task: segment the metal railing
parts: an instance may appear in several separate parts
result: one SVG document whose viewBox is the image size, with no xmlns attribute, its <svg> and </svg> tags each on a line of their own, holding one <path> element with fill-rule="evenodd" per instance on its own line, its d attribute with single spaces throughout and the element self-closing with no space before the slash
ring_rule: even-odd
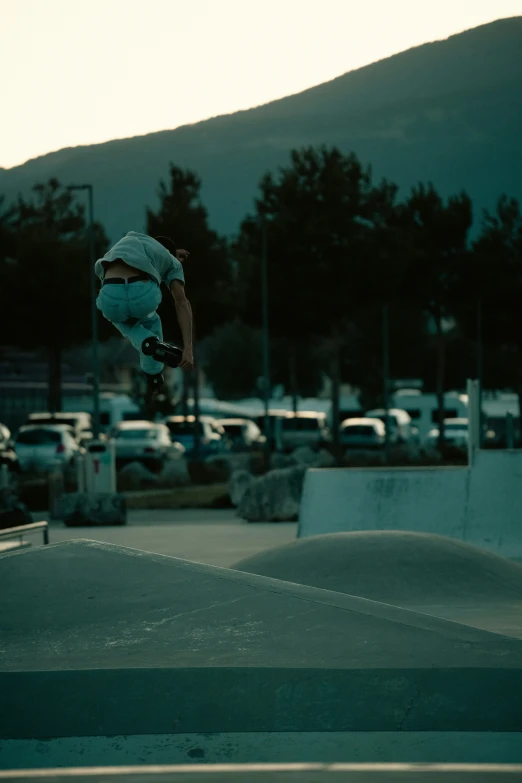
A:
<svg viewBox="0 0 522 783">
<path fill-rule="evenodd" d="M 19 538 L 20 540 L 20 545 L 22 545 L 23 538 L 25 534 L 36 532 L 41 529 L 43 533 L 43 541 L 44 545 L 49 544 L 49 539 L 48 522 L 46 521 L 37 522 L 6 529 L 0 530 L 0 540 Z"/>
</svg>

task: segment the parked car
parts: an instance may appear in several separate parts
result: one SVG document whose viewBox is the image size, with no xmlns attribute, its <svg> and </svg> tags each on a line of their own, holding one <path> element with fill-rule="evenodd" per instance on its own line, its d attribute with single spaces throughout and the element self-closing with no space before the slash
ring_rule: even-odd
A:
<svg viewBox="0 0 522 783">
<path fill-rule="evenodd" d="M 10 441 L 11 437 L 11 433 L 8 427 L 0 422 L 0 445 L 5 444 Z"/>
<path fill-rule="evenodd" d="M 210 416 L 203 415 L 199 417 L 199 426 L 198 431 L 200 442 L 200 457 L 205 457 L 225 452 L 230 450 L 230 442 L 223 427 L 219 424 L 218 420 Z M 166 417 L 163 421 L 169 430 L 171 438 L 183 444 L 186 450 L 185 456 L 190 457 L 194 456 L 196 424 L 194 415 L 174 415 Z"/>
<path fill-rule="evenodd" d="M 469 420 L 462 417 L 460 418 L 449 418 L 444 420 L 444 439 L 447 444 L 460 448 L 467 449 L 469 440 Z M 435 427 L 429 432 L 426 438 L 426 444 L 433 446 L 437 446 L 439 435 L 439 428 Z"/>
<path fill-rule="evenodd" d="M 185 447 L 179 442 L 173 442 L 169 430 L 164 424 L 143 420 L 121 422 L 112 429 L 111 434 L 115 441 L 115 450 L 117 466 L 134 461 L 138 461 L 153 470 L 161 470 L 166 460 L 180 458 L 185 454 Z"/>
<path fill-rule="evenodd" d="M 385 442 L 385 426 L 381 420 L 377 418 L 352 418 L 344 420 L 340 426 L 340 441 L 343 446 L 347 448 L 373 449 L 382 447 Z"/>
<path fill-rule="evenodd" d="M 410 415 L 404 410 L 396 408 L 390 408 L 388 411 L 389 435 L 389 442 L 393 444 L 398 443 L 406 443 L 412 440 L 418 434 L 418 430 L 412 426 L 412 420 Z M 366 411 L 365 418 L 378 418 L 386 425 L 386 411 L 382 408 Z"/>
<path fill-rule="evenodd" d="M 77 457 L 86 452 L 79 445 L 67 427 L 62 425 L 23 425 L 18 431 L 14 440 L 14 447 L 22 472 L 32 471 L 41 472 L 49 471 L 58 464 L 62 466 L 71 465 Z"/>
<path fill-rule="evenodd" d="M 7 465 L 9 471 L 16 473 L 20 473 L 20 466 L 19 461 L 15 452 L 10 430 L 4 425 L 0 423 L 0 465 Z"/>
<path fill-rule="evenodd" d="M 266 443 L 266 439 L 257 424 L 249 419 L 241 418 L 229 418 L 225 419 L 218 419 L 217 422 L 224 430 L 231 444 L 232 451 L 242 451 L 261 447 Z"/>
<path fill-rule="evenodd" d="M 282 451 L 282 427 L 279 422 L 286 417 L 287 413 L 286 409 L 269 409 L 268 414 L 269 422 L 270 444 L 270 450 L 272 450 Z M 265 414 L 263 413 L 253 417 L 253 421 L 259 428 L 262 433 L 265 434 Z"/>
<path fill-rule="evenodd" d="M 30 413 L 28 419 L 27 424 L 35 425 L 52 424 L 66 424 L 72 427 L 74 431 L 74 436 L 78 442 L 89 439 L 89 432 L 92 438 L 92 419 L 91 414 L 84 412 L 61 412 L 57 413 L 43 412 Z"/>
<path fill-rule="evenodd" d="M 317 447 L 328 442 L 330 438 L 330 432 L 326 422 L 327 420 L 326 413 L 314 411 L 299 411 L 298 413 L 286 412 L 285 416 L 276 420 L 276 442 L 280 442 L 283 451 L 290 451 L 302 446 Z"/>
</svg>

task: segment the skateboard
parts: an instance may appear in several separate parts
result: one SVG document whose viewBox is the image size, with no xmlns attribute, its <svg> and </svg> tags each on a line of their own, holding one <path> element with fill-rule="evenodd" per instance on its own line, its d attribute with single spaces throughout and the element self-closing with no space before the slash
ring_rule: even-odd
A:
<svg viewBox="0 0 522 783">
<path fill-rule="evenodd" d="M 142 346 L 142 350 L 144 354 L 150 356 L 172 368 L 178 367 L 181 361 L 183 350 L 174 345 L 160 341 L 154 336 L 143 341 Z"/>
</svg>

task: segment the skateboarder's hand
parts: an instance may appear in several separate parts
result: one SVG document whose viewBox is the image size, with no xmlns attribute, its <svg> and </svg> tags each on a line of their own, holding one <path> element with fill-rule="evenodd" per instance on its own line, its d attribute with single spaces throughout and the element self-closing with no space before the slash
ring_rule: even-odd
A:
<svg viewBox="0 0 522 783">
<path fill-rule="evenodd" d="M 182 357 L 179 366 L 183 369 L 194 369 L 194 364 L 193 353 L 191 349 L 186 348 L 183 351 Z"/>
<path fill-rule="evenodd" d="M 176 251 L 176 255 L 177 259 L 181 262 L 188 260 L 188 256 L 190 255 L 189 251 L 182 249 L 180 249 Z"/>
</svg>

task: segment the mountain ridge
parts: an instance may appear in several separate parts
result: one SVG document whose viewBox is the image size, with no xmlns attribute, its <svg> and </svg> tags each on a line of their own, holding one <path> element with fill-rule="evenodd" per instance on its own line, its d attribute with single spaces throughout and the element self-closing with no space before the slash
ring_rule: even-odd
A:
<svg viewBox="0 0 522 783">
<path fill-rule="evenodd" d="M 516 167 L 522 163 L 518 142 L 522 129 L 516 106 L 522 83 L 522 17 L 509 17 L 392 55 L 295 94 L 250 108 L 161 131 L 88 145 L 62 148 L 0 172 L 0 192 L 11 198 L 34 183 L 55 176 L 64 183 L 86 176 L 95 186 L 96 212 L 113 240 L 131 228 L 144 228 L 145 206 L 156 207 L 155 193 L 160 179 L 167 177 L 169 160 L 184 168 L 194 168 L 202 180 L 202 200 L 209 211 L 210 223 L 222 233 L 231 234 L 252 205 L 262 174 L 286 162 L 290 148 L 312 144 L 336 144 L 345 152 L 354 151 L 364 164 L 370 164 L 378 177 L 385 176 L 399 183 L 402 192 L 420 180 L 432 180 L 444 195 L 466 188 L 479 207 L 491 207 L 502 192 L 521 197 L 522 189 Z"/>
</svg>

